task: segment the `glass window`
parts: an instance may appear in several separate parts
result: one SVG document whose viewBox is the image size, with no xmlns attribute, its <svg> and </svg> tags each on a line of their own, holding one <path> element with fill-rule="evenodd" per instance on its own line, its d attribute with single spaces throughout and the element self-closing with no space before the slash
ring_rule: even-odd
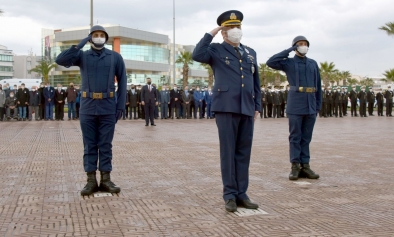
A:
<svg viewBox="0 0 394 237">
<path fill-rule="evenodd" d="M 123 58 L 129 60 L 142 61 L 146 62 L 163 63 L 168 64 L 169 62 L 169 50 L 165 48 L 158 47 L 152 46 L 130 45 L 126 45 L 124 44 L 120 46 L 120 51 Z"/>
<path fill-rule="evenodd" d="M 13 67 L 11 66 L 0 66 L 0 71 L 7 72 L 12 72 L 13 71 Z"/>
</svg>

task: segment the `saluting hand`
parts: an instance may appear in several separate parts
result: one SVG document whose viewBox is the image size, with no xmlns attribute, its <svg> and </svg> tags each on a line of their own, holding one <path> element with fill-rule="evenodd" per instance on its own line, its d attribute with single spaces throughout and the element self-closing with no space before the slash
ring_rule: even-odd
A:
<svg viewBox="0 0 394 237">
<path fill-rule="evenodd" d="M 224 27 L 222 26 L 218 26 L 220 27 L 217 27 L 210 32 L 210 33 L 214 38 L 216 36 L 218 32 L 222 30 Z"/>
</svg>

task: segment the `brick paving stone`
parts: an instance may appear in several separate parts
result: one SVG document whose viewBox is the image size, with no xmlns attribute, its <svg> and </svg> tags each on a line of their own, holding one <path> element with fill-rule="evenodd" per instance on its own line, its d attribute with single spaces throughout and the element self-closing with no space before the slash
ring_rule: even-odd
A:
<svg viewBox="0 0 394 237">
<path fill-rule="evenodd" d="M 394 119 L 385 117 L 347 118 L 318 118 L 311 147 L 311 167 L 322 177 L 318 180 L 299 179 L 310 184 L 296 183 L 288 180 L 290 165 L 288 159 L 288 119 L 256 119 L 250 170 L 250 183 L 248 194 L 268 214 L 240 217 L 225 211 L 223 207 L 217 129 L 214 120 L 157 120 L 157 127 L 145 127 L 143 121 L 119 121 L 116 127 L 113 149 L 114 154 L 112 180 L 123 189 L 119 196 L 81 198 L 79 193 L 87 181 L 82 164 L 83 151 L 81 131 L 79 121 L 49 122 L 0 122 L 0 236 L 9 236 L 198 236 L 291 236 L 295 237 L 314 236 L 394 236 L 394 184 L 392 180 L 392 169 L 394 165 L 391 129 Z"/>
</svg>

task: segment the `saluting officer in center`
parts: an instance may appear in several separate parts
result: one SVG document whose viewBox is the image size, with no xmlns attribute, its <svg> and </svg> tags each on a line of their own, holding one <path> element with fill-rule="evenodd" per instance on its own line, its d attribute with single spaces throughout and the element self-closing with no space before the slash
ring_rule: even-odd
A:
<svg viewBox="0 0 394 237">
<path fill-rule="evenodd" d="M 257 209 L 258 205 L 251 202 L 247 194 L 246 195 L 249 181 L 249 174 L 248 174 L 253 137 L 254 121 L 260 110 L 261 100 L 260 84 L 256 54 L 254 50 L 240 43 L 242 36 L 241 23 L 243 19 L 243 14 L 235 10 L 231 10 L 220 15 L 217 20 L 218 27 L 207 33 L 204 36 L 196 46 L 192 56 L 195 61 L 208 64 L 213 68 L 215 79 L 215 84 L 213 90 L 213 94 L 212 111 L 215 113 L 219 136 L 220 147 L 221 170 L 223 186 L 223 197 L 225 201 L 225 209 L 230 212 L 237 211 L 237 204 L 246 208 L 253 209 Z M 213 39 L 220 30 L 224 41 L 221 43 L 211 43 Z"/>
<path fill-rule="evenodd" d="M 273 56 L 267 61 L 267 65 L 272 68 L 277 70 L 281 70 L 285 72 L 290 86 L 290 90 L 288 95 L 287 112 L 289 120 L 289 125 L 290 161 L 292 164 L 291 172 L 289 176 L 289 180 L 296 180 L 300 177 L 306 177 L 310 179 L 316 179 L 320 177 L 310 169 L 310 154 L 309 145 L 312 139 L 312 135 L 317 115 L 321 108 L 322 102 L 322 94 L 321 79 L 318 66 L 315 60 L 306 57 L 310 45 L 308 40 L 303 36 L 296 36 L 292 42 L 292 47 Z M 297 52 L 293 58 L 289 58 L 289 53 L 293 51 Z"/>
<path fill-rule="evenodd" d="M 83 138 L 84 150 L 83 162 L 84 164 L 84 169 L 87 174 L 88 180 L 86 185 L 81 192 L 81 195 L 89 195 L 98 190 L 113 193 L 119 193 L 120 189 L 110 180 L 110 173 L 112 170 L 112 142 L 114 134 L 115 124 L 121 116 L 124 109 L 126 101 L 127 85 L 126 71 L 123 59 L 120 54 L 104 47 L 109 37 L 104 27 L 97 25 L 92 27 L 88 36 L 77 45 L 73 45 L 67 50 L 62 52 L 56 59 L 56 63 L 65 67 L 76 66 L 80 67 L 82 82 L 80 108 L 80 121 Z M 102 175 L 99 187 L 96 178 L 96 173 L 97 167 Z M 85 52 L 81 50 L 88 41 L 91 43 L 91 48 Z M 115 75 L 118 83 L 118 88 L 117 93 L 115 93 Z"/>
</svg>

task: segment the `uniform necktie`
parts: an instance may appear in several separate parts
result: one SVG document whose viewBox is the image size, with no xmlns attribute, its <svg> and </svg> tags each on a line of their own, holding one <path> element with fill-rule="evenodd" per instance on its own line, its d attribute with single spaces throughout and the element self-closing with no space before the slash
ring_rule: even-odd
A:
<svg viewBox="0 0 394 237">
<path fill-rule="evenodd" d="M 238 58 L 238 59 L 242 59 L 240 58 L 242 57 L 240 52 L 238 48 L 239 47 L 234 47 L 235 51 L 237 52 Z"/>
</svg>

